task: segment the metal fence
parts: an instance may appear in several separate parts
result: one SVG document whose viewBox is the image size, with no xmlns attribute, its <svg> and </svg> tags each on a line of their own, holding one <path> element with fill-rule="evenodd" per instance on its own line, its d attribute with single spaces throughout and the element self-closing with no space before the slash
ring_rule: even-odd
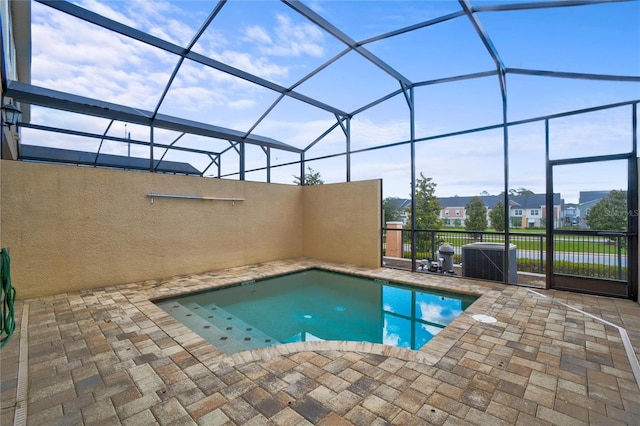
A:
<svg viewBox="0 0 640 426">
<path fill-rule="evenodd" d="M 627 234 L 623 232 L 601 231 L 581 231 L 559 230 L 554 232 L 554 273 L 627 281 Z"/>
<path fill-rule="evenodd" d="M 554 273 L 626 281 L 627 251 L 626 247 L 627 235 L 623 232 L 612 232 L 577 230 L 554 230 L 554 252 L 553 267 Z M 468 244 L 479 242 L 504 243 L 505 236 L 504 232 L 490 232 L 441 229 L 437 230 L 416 230 L 416 262 L 429 258 L 437 258 L 438 248 L 445 242 L 454 248 L 454 263 L 462 263 L 462 247 Z M 516 246 L 518 272 L 545 273 L 547 255 L 546 244 L 547 238 L 545 233 L 525 232 L 509 232 L 509 242 Z M 412 234 L 410 230 L 384 228 L 383 243 L 386 242 L 386 232 L 402 232 L 402 259 L 411 260 Z M 406 261 L 393 265 L 398 267 L 411 269 L 411 263 Z M 392 263 L 393 259 L 385 257 L 386 263 Z M 383 244 L 383 255 L 386 256 L 386 245 Z"/>
</svg>

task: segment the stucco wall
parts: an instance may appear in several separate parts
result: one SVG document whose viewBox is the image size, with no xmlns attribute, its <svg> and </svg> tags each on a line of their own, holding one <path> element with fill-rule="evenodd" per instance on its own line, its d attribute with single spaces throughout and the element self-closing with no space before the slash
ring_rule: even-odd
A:
<svg viewBox="0 0 640 426">
<path fill-rule="evenodd" d="M 381 266 L 381 180 L 372 180 L 340 184 L 309 186 L 304 188 L 304 256 L 322 260 L 374 267 Z"/>
<path fill-rule="evenodd" d="M 2 161 L 2 245 L 10 248 L 12 263 L 12 278 L 20 298 L 103 286 L 286 258 L 302 256 L 302 210 L 301 187 L 213 179 L 9 161 Z M 146 193 L 154 193 L 245 198 L 239 202 L 155 198 L 153 204 Z"/>
<path fill-rule="evenodd" d="M 370 265 L 379 261 L 379 254 L 349 245 L 336 246 L 335 240 L 356 242 L 361 245 L 372 243 L 379 253 L 379 225 L 369 217 L 379 218 L 379 200 L 378 181 L 329 185 L 320 188 L 248 182 L 10 161 L 4 159 L 1 163 L 0 245 L 10 248 L 13 284 L 20 299 L 205 271 L 272 260 L 308 256 Z M 148 193 L 244 198 L 234 203 L 223 201 L 155 198 L 152 203 Z M 319 202 L 302 194 L 307 191 L 318 193 Z M 329 239 L 323 231 L 328 228 L 333 230 Z M 369 212 L 358 212 L 360 206 L 366 207 Z M 332 197 L 342 198 L 337 202 L 331 202 Z M 313 243 L 305 250 L 306 240 Z M 377 234 L 363 238 L 367 232 Z M 374 201 L 364 202 L 367 195 Z M 336 232 L 345 232 L 338 239 Z"/>
</svg>

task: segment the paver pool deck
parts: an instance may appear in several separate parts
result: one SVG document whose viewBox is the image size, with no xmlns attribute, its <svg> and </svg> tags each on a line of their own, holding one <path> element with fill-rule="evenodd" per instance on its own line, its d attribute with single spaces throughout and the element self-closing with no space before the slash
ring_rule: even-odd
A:
<svg viewBox="0 0 640 426">
<path fill-rule="evenodd" d="M 633 301 L 580 294 L 381 268 L 365 268 L 298 258 L 230 269 L 25 300 L 16 301 L 16 331 L 1 352 L 1 424 L 56 425 L 189 425 L 366 425 L 557 424 L 640 425 L 640 399 L 638 359 L 640 352 L 640 305 Z M 418 352 L 372 343 L 319 341 L 280 345 L 227 356 L 154 305 L 153 300 L 306 269 L 313 267 L 482 296 Z M 474 320 L 475 313 L 497 318 L 493 324 Z"/>
</svg>

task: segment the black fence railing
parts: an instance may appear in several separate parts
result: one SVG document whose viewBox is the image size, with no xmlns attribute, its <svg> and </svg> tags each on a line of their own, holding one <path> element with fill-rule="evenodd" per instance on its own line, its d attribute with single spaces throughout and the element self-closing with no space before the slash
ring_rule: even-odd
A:
<svg viewBox="0 0 640 426">
<path fill-rule="evenodd" d="M 586 231 L 556 230 L 554 234 L 554 273 L 626 281 L 627 277 L 627 246 L 628 236 L 625 232 L 602 231 Z"/>
<path fill-rule="evenodd" d="M 553 261 L 554 273 L 626 281 L 627 267 L 627 234 L 620 232 L 554 230 L 554 257 Z M 439 247 L 446 242 L 454 248 L 454 263 L 462 263 L 462 249 L 465 245 L 478 242 L 497 243 L 504 244 L 505 234 L 501 232 L 473 231 L 438 229 L 440 230 L 415 230 L 416 248 L 416 259 L 418 263 L 423 259 L 436 258 Z M 510 232 L 508 242 L 516 246 L 517 268 L 519 272 L 546 273 L 546 234 L 531 232 Z M 383 228 L 383 255 L 388 263 L 393 264 L 393 258 L 411 260 L 412 234 L 410 230 L 401 229 Z M 387 254 L 387 236 L 397 237 L 397 232 L 401 232 L 401 249 Z M 404 261 L 393 266 L 411 269 L 411 263 Z"/>
</svg>

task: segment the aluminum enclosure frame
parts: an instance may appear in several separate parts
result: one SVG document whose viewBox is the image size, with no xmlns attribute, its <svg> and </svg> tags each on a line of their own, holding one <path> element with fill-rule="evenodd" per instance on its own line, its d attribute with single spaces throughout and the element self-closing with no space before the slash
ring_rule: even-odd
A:
<svg viewBox="0 0 640 426">
<path fill-rule="evenodd" d="M 640 99 L 597 107 L 509 122 L 507 86 L 509 75 L 525 75 L 569 79 L 640 83 L 640 76 L 591 74 L 507 67 L 477 14 L 507 11 L 573 7 L 632 0 L 566 0 L 474 6 L 471 0 L 457 0 L 461 10 L 360 41 L 355 40 L 299 0 L 281 0 L 285 5 L 329 34 L 344 45 L 344 49 L 293 84 L 285 87 L 274 82 L 197 53 L 192 50 L 198 40 L 227 4 L 226 0 L 218 1 L 190 42 L 183 47 L 85 9 L 67 1 L 35 0 L 37 2 L 92 24 L 174 55 L 176 62 L 170 77 L 153 111 L 144 111 L 124 106 L 34 86 L 29 83 L 7 80 L 4 48 L 2 58 L 3 96 L 27 104 L 143 125 L 149 127 L 149 141 L 129 141 L 124 138 L 109 138 L 115 141 L 149 146 L 149 171 L 156 171 L 159 163 L 153 156 L 153 149 L 179 150 L 206 155 L 211 161 L 202 175 L 213 166 L 217 166 L 219 178 L 234 177 L 244 180 L 247 172 L 266 170 L 267 182 L 271 182 L 271 169 L 299 163 L 302 185 L 307 162 L 341 156 L 345 156 L 345 181 L 351 181 L 351 154 L 404 145 L 410 145 L 411 181 L 411 199 L 415 200 L 416 180 L 416 144 L 446 137 L 494 129 L 503 129 L 503 156 L 505 217 L 508 218 L 509 154 L 509 128 L 518 125 L 623 106 L 633 104 L 634 114 Z M 241 131 L 164 115 L 158 113 L 179 70 L 186 59 L 238 78 L 278 94 L 277 98 L 250 127 L 248 131 Z M 412 81 L 366 48 L 367 44 L 455 19 L 467 19 L 495 65 L 496 69 L 426 81 Z M 502 107 L 502 121 L 494 125 L 419 138 L 415 135 L 415 88 L 457 81 L 471 80 L 495 76 L 499 85 Z M 350 112 L 296 92 L 296 88 L 350 52 L 357 53 L 397 82 L 400 88 Z M 297 148 L 266 136 L 256 136 L 253 132 L 281 101 L 288 97 L 334 115 L 336 122 L 303 148 Z M 351 148 L 351 120 L 359 114 L 400 95 L 405 97 L 409 119 L 409 140 L 357 150 Z M 153 141 L 155 128 L 197 135 L 228 142 L 228 148 L 216 151 L 175 146 L 181 135 L 170 144 L 160 144 Z M 340 153 L 312 158 L 308 156 L 309 150 L 339 126 L 344 135 L 345 150 Z M 246 143 L 260 147 L 266 157 L 266 167 L 246 169 L 245 148 Z M 234 152 L 238 157 L 238 172 L 229 174 L 221 174 L 222 155 Z M 300 161 L 272 164 L 272 150 L 281 150 L 299 155 Z M 81 132 L 53 128 L 25 122 L 18 127 L 62 132 L 87 136 Z M 416 271 L 415 217 L 415 203 L 412 203 L 412 270 Z M 505 261 L 508 265 L 509 222 L 506 218 Z M 633 158 L 637 157 L 634 129 Z"/>
</svg>

